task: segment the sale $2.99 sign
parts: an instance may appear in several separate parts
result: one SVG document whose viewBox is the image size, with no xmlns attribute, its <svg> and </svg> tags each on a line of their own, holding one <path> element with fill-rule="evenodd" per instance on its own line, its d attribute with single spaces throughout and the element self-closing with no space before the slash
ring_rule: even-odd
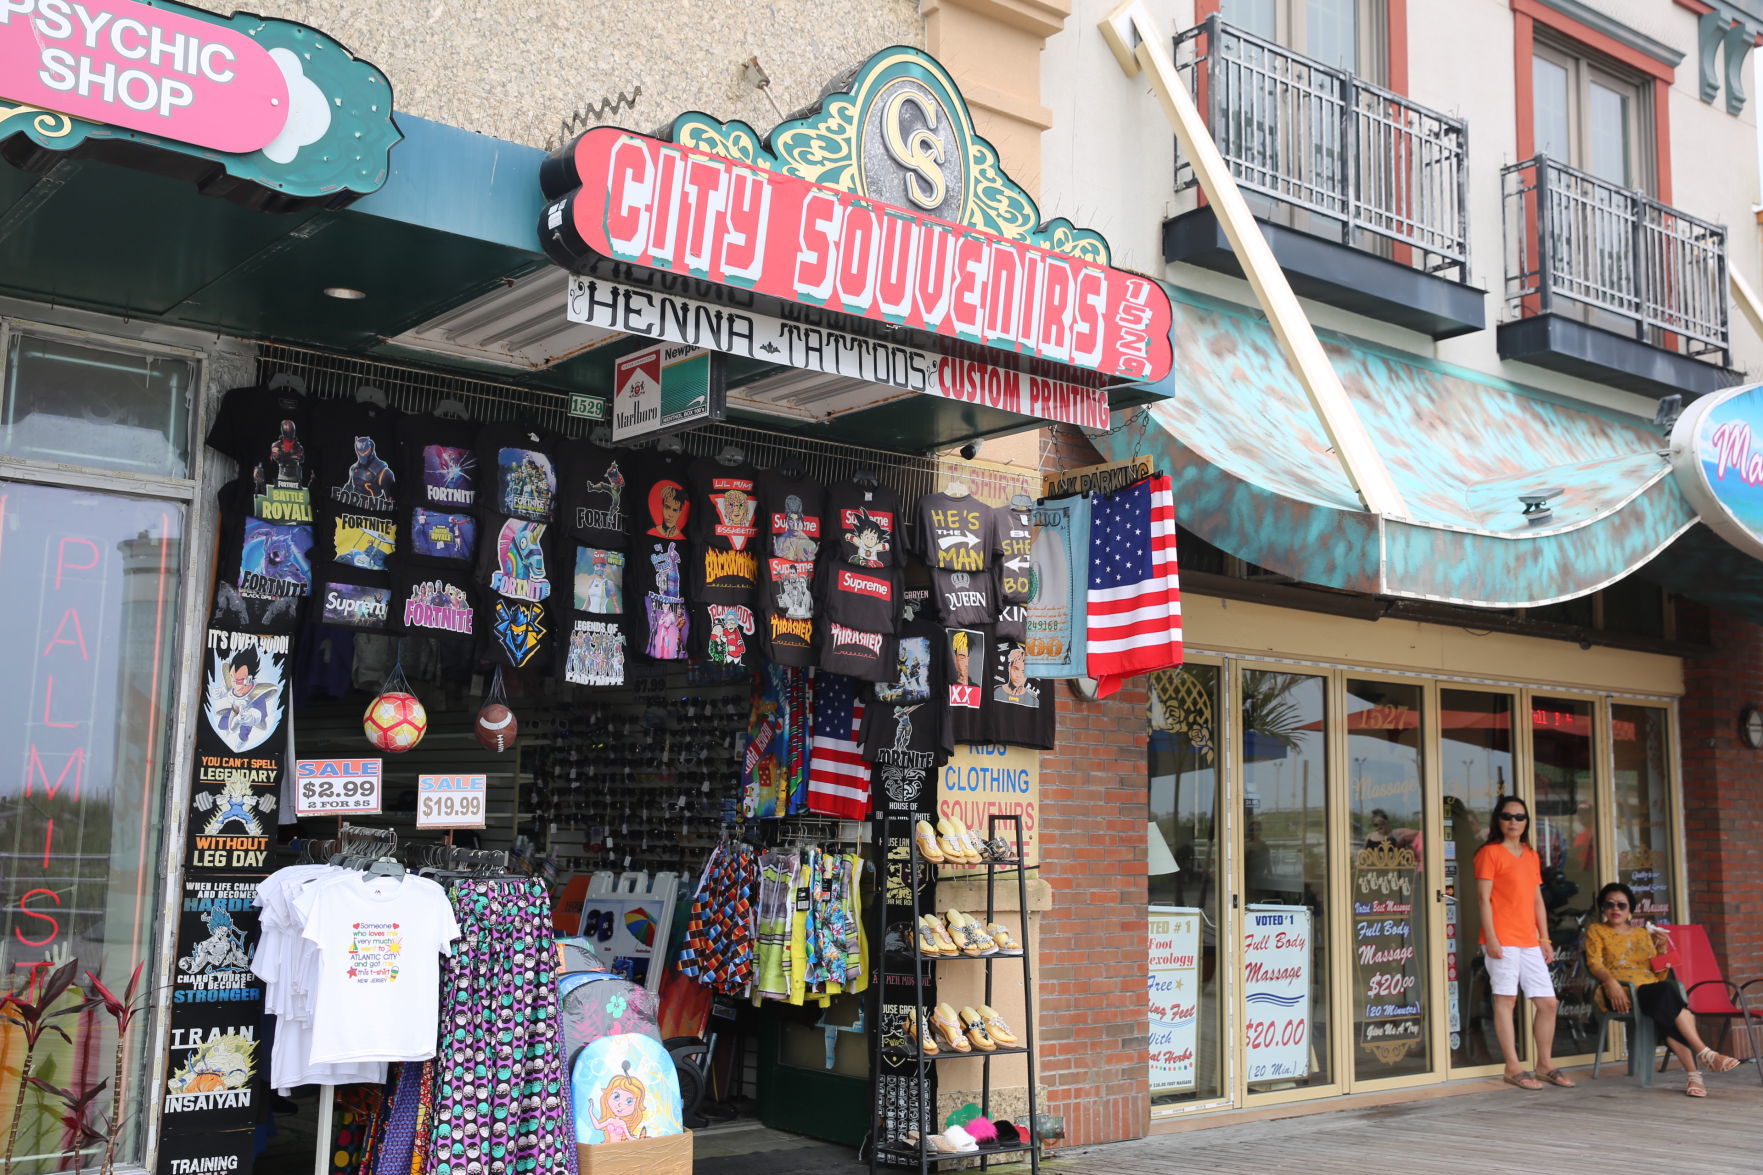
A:
<svg viewBox="0 0 1763 1175">
<path fill-rule="evenodd" d="M 378 814 L 382 809 L 382 759 L 374 758 L 361 760 L 343 759 L 298 760 L 296 764 L 295 791 L 295 815 L 302 816 Z"/>
</svg>

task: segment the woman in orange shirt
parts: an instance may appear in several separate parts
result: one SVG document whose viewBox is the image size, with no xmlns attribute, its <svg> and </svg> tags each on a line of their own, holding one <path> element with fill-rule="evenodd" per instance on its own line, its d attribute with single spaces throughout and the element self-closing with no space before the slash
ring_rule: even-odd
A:
<svg viewBox="0 0 1763 1175">
<path fill-rule="evenodd" d="M 1478 892 L 1484 960 L 1493 994 L 1495 1031 L 1504 1057 L 1506 1083 L 1528 1090 L 1540 1090 L 1545 1082 L 1570 1089 L 1574 1084 L 1553 1063 L 1552 1048 L 1558 1003 L 1547 968 L 1555 956 L 1548 934 L 1548 916 L 1541 892 L 1541 861 L 1530 843 L 1530 817 L 1526 803 L 1516 796 L 1504 796 L 1497 802 L 1484 845 L 1475 855 L 1474 868 Z M 1534 1074 L 1523 1069 L 1517 1052 L 1514 1019 L 1520 989 L 1533 1003 L 1538 1066 Z"/>
<path fill-rule="evenodd" d="M 1700 1037 L 1677 983 L 1660 982 L 1667 976 L 1652 969 L 1650 960 L 1668 947 L 1668 939 L 1660 932 L 1631 921 L 1636 899 L 1628 886 L 1615 881 L 1602 887 L 1597 898 L 1604 920 L 1586 927 L 1582 952 L 1588 972 L 1601 983 L 1596 996 L 1600 1006 L 1627 1015 L 1631 1006 L 1624 982 L 1634 985 L 1639 1012 L 1654 1021 L 1659 1034 L 1686 1070 L 1686 1095 L 1694 1097 L 1707 1096 L 1698 1062 L 1712 1072 L 1728 1072 L 1740 1065 L 1737 1059 L 1714 1052 Z"/>
</svg>

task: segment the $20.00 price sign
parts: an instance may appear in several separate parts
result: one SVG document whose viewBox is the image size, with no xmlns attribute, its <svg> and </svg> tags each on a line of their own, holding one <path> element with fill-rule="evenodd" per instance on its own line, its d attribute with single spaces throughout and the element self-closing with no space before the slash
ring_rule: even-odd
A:
<svg viewBox="0 0 1763 1175">
<path fill-rule="evenodd" d="M 1245 1026 L 1248 1080 L 1252 1083 L 1305 1077 L 1309 1068 L 1311 914 L 1307 907 L 1253 904 L 1247 907 L 1243 962 L 1246 981 L 1247 1020 Z"/>
<path fill-rule="evenodd" d="M 486 827 L 487 775 L 472 775 L 421 775 L 418 779 L 417 824 L 418 829 L 472 829 Z"/>
<path fill-rule="evenodd" d="M 295 813 L 298 817 L 330 815 L 379 814 L 382 809 L 382 759 L 336 759 L 298 760 L 296 766 Z"/>
</svg>

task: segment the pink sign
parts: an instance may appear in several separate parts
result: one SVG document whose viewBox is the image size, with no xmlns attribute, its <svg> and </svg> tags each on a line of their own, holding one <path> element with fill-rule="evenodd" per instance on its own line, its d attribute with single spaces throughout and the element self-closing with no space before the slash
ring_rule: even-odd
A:
<svg viewBox="0 0 1763 1175">
<path fill-rule="evenodd" d="M 278 59 L 254 40 L 234 30 L 129 0 L 0 0 L 0 96 L 47 110 L 228 153 L 251 153 L 267 147 L 287 126 L 290 109 L 289 82 Z"/>
</svg>

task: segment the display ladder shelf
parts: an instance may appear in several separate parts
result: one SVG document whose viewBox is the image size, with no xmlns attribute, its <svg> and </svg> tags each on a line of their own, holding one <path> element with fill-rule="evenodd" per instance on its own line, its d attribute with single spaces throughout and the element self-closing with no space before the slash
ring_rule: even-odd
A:
<svg viewBox="0 0 1763 1175">
<path fill-rule="evenodd" d="M 918 1144 L 876 1137 L 883 1124 L 878 1105 L 869 1161 L 871 1175 L 883 1169 L 882 1156 L 916 1160 L 920 1175 L 927 1175 L 940 1164 L 958 1160 L 976 1160 L 983 1171 L 1001 1156 L 1016 1164 L 1026 1153 L 1031 1175 L 1039 1175 L 1038 1108 L 1032 954 L 1022 820 L 1019 814 L 989 814 L 985 840 L 995 840 L 1002 825 L 1012 826 L 1015 851 L 1010 860 L 985 862 L 987 924 L 995 921 L 998 874 L 1007 870 L 1015 873 L 1022 951 L 978 956 L 925 954 L 919 947 L 918 918 L 936 910 L 922 908 L 923 870 L 935 867 L 920 855 L 913 833 L 918 816 L 886 813 L 878 819 L 879 844 L 887 846 L 902 838 L 910 847 L 911 924 L 905 936 L 910 951 L 888 952 L 884 924 L 877 976 L 878 1008 L 889 1001 L 888 975 L 897 974 L 896 959 L 912 958 L 914 1021 L 919 1026 L 903 1049 L 878 1042 L 872 1063 L 872 1088 L 879 1098 L 883 1055 L 915 1059 L 915 1103 L 924 1117 L 918 1124 Z M 991 1062 L 998 1057 L 1025 1057 L 1028 1111 L 1024 1142 L 950 1154 L 936 1152 L 927 1141 L 939 1122 L 936 1108 L 925 1096 L 923 1077 L 936 1062 L 957 1059 L 982 1062 L 980 1112 L 994 1122 L 990 1103 L 992 1083 Z M 942 1046 L 934 1056 L 923 1053 L 922 1034 L 926 1030 L 925 967 L 941 963 L 985 966 L 983 1004 L 992 1005 L 996 964 L 1019 963 L 1023 997 L 1022 1045 L 986 1051 L 957 1052 Z"/>
</svg>

